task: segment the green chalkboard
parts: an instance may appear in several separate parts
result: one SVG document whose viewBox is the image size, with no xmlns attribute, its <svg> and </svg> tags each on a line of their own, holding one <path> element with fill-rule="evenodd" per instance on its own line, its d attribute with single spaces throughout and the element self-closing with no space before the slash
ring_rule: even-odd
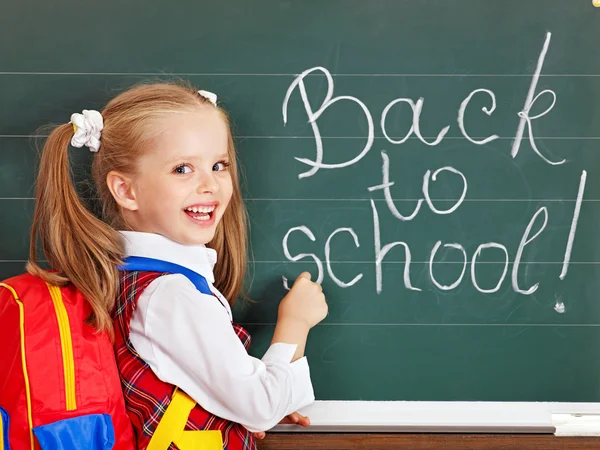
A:
<svg viewBox="0 0 600 450">
<path fill-rule="evenodd" d="M 329 317 L 310 334 L 307 352 L 318 400 L 600 401 L 600 72 L 600 10 L 589 0 L 373 0 L 147 1 L 135 0 L 91 2 L 27 0 L 3 5 L 0 21 L 0 276 L 5 277 L 21 272 L 28 254 L 28 232 L 34 204 L 33 191 L 40 125 L 64 122 L 83 108 L 99 108 L 118 91 L 142 80 L 182 78 L 217 94 L 231 115 L 244 174 L 244 193 L 251 219 L 252 259 L 247 280 L 254 303 L 240 306 L 237 319 L 253 332 L 253 353 L 260 356 L 268 345 L 286 278 L 291 282 L 304 269 L 321 278 L 330 307 Z M 91 155 L 74 151 L 73 158 L 84 180 Z"/>
</svg>

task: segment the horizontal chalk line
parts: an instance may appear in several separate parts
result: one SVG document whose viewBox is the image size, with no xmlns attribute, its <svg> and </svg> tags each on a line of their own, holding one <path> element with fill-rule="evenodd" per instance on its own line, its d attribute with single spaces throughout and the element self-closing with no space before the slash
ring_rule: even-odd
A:
<svg viewBox="0 0 600 450">
<path fill-rule="evenodd" d="M 269 136 L 268 135 L 262 136 L 258 135 L 256 136 L 235 136 L 239 139 L 309 139 L 314 140 L 314 136 L 275 136 L 277 135 Z M 599 140 L 600 138 L 596 136 L 588 137 L 567 136 L 563 137 L 553 137 L 535 136 L 536 141 L 539 140 Z M 322 139 L 357 139 L 366 140 L 368 136 L 321 136 Z M 443 139 L 454 140 L 467 140 L 464 136 L 444 136 Z M 514 136 L 509 136 L 507 137 L 499 137 L 498 140 L 515 140 Z M 404 139 L 406 136 L 391 136 L 391 139 Z M 489 136 L 483 136 L 479 137 L 472 137 L 472 139 L 479 140 L 487 138 Z M 419 140 L 420 138 L 411 135 L 408 140 Z M 374 139 L 388 139 L 384 136 L 374 136 Z M 430 140 L 438 138 L 427 136 L 422 139 Z"/>
<path fill-rule="evenodd" d="M 286 260 L 262 260 L 252 261 L 253 263 L 260 264 L 297 264 L 301 263 L 306 264 L 314 264 L 314 262 L 312 259 L 309 260 L 290 261 Z M 375 264 L 374 260 L 363 261 L 360 260 L 356 261 L 330 261 L 331 264 Z M 521 261 L 520 264 L 543 264 L 545 265 L 564 264 L 564 261 Z M 570 261 L 569 264 L 586 265 L 595 265 L 600 264 L 600 261 L 584 261 L 580 262 Z M 441 264 L 464 264 L 464 261 L 434 261 L 434 265 Z M 479 261 L 475 264 L 500 264 L 504 265 L 507 261 Z M 405 264 L 405 261 L 387 261 L 383 260 L 381 264 Z M 429 264 L 429 261 L 411 261 L 411 264 Z M 514 264 L 514 261 L 509 261 L 509 265 Z M 470 260 L 466 262 L 470 265 Z"/>
<path fill-rule="evenodd" d="M 271 201 L 272 202 L 287 201 L 291 202 L 295 201 L 310 202 L 369 202 L 371 198 L 352 198 L 346 199 L 324 198 L 310 199 L 312 198 L 244 198 L 243 200 L 247 202 Z M 538 198 L 534 199 L 464 199 L 463 202 L 481 202 L 485 203 L 492 202 L 554 202 L 558 203 L 565 202 L 575 202 L 577 199 L 551 199 Z M 0 197 L 0 201 L 34 201 L 35 197 Z M 423 199 L 402 199 L 394 198 L 393 202 L 416 202 Z M 432 202 L 457 202 L 459 199 L 438 199 L 432 198 Z M 582 199 L 581 202 L 600 202 L 600 199 Z M 384 202 L 387 200 L 380 198 L 374 198 L 373 201 L 378 202 Z"/>
<path fill-rule="evenodd" d="M 27 260 L 15 260 L 7 259 L 5 260 L 0 260 L 0 263 L 25 263 L 29 261 Z M 35 262 L 41 262 L 45 263 L 48 261 L 44 260 L 38 260 Z"/>
<path fill-rule="evenodd" d="M 295 201 L 318 202 L 369 202 L 371 198 L 343 199 L 326 198 L 322 199 L 298 198 L 244 198 L 245 202 L 254 201 Z M 575 202 L 577 199 L 466 199 L 465 197 L 464 202 Z M 423 199 L 402 199 L 394 198 L 393 202 L 415 202 Z M 456 202 L 460 199 L 430 199 L 435 202 Z M 600 199 L 582 199 L 582 202 L 598 202 Z M 385 202 L 385 199 L 375 198 L 371 200 L 378 202 Z"/>
<path fill-rule="evenodd" d="M 255 261 L 249 261 L 250 263 L 261 264 L 314 264 L 313 260 L 288 261 L 286 260 L 259 260 Z M 520 265 L 536 265 L 534 264 L 552 265 L 563 264 L 563 261 L 554 261 L 550 262 L 546 261 L 521 261 Z M 331 264 L 375 264 L 375 261 L 330 261 Z M 569 265 L 596 265 L 600 264 L 600 261 L 583 261 L 579 262 L 570 260 Z M 0 263 L 26 263 L 28 260 L 9 259 L 0 260 Z M 465 264 L 461 261 L 434 261 L 434 265 L 443 264 Z M 504 265 L 506 261 L 477 261 L 477 264 L 500 264 Z M 405 264 L 405 261 L 382 261 L 382 265 L 391 264 Z M 411 264 L 429 264 L 429 261 L 411 261 Z M 38 262 L 48 262 L 44 260 L 38 260 Z M 509 265 L 515 263 L 510 260 Z M 471 262 L 467 260 L 467 264 L 471 264 Z"/>
<path fill-rule="evenodd" d="M 190 72 L 61 72 L 39 71 L 1 71 L 0 75 L 10 76 L 21 75 L 74 76 L 204 76 L 225 77 L 229 76 L 236 77 L 295 77 L 299 75 L 295 73 L 256 73 Z M 464 73 L 330 73 L 334 77 L 448 77 L 452 78 L 471 77 L 532 77 L 532 73 L 514 74 L 486 74 Z M 600 77 L 600 74 L 550 74 L 546 73 L 538 75 L 541 77 Z M 326 76 L 322 73 L 312 73 L 307 76 Z"/>
<path fill-rule="evenodd" d="M 439 324 L 435 323 L 318 323 L 316 327 L 337 326 L 367 326 L 414 327 L 496 327 L 600 327 L 600 324 L 535 324 L 523 323 L 508 324 L 462 323 L 458 324 L 448 323 Z M 262 322 L 258 323 L 254 322 L 240 322 L 240 325 L 245 326 L 273 326 L 277 323 L 267 322 Z"/>
<path fill-rule="evenodd" d="M 49 136 L 47 135 L 38 135 L 34 134 L 30 135 L 12 134 L 6 134 L 4 135 L 0 135 L 0 138 L 20 138 L 18 139 L 25 138 L 45 138 Z"/>
<path fill-rule="evenodd" d="M 270 139 L 274 140 L 279 139 L 283 140 L 288 139 L 296 140 L 307 139 L 314 140 L 314 136 L 296 136 L 274 135 L 249 135 L 245 136 L 235 136 L 236 139 Z M 600 136 L 539 136 L 535 136 L 536 140 L 600 140 Z M 27 134 L 0 134 L 0 138 L 14 139 L 33 138 L 45 138 L 49 135 Z M 366 140 L 368 136 L 321 136 L 322 139 L 332 139 L 336 140 L 351 139 L 357 139 Z M 467 140 L 464 136 L 445 136 L 444 139 L 451 140 Z M 498 137 L 499 140 L 514 140 L 514 136 Z M 472 137 L 472 139 L 479 140 L 487 138 L 489 136 L 483 136 L 479 137 Z M 430 140 L 438 138 L 431 136 L 426 136 L 422 139 Z M 403 139 L 405 136 L 391 136 L 392 139 Z M 388 139 L 384 136 L 374 136 L 374 139 Z M 410 136 L 408 140 L 420 140 L 415 136 Z"/>
</svg>

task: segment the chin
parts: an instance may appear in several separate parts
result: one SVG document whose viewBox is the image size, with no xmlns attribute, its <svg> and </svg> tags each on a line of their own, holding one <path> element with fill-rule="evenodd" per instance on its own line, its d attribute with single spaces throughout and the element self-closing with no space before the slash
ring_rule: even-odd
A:
<svg viewBox="0 0 600 450">
<path fill-rule="evenodd" d="M 198 238 L 195 238 L 191 239 L 186 239 L 184 243 L 184 245 L 194 246 L 201 245 L 205 245 L 209 243 L 211 239 Z"/>
<path fill-rule="evenodd" d="M 190 241 L 188 245 L 205 245 L 209 243 L 214 237 L 215 233 L 214 232 L 212 233 L 204 233 L 201 235 L 197 235 L 193 237 L 192 237 L 188 240 Z"/>
</svg>

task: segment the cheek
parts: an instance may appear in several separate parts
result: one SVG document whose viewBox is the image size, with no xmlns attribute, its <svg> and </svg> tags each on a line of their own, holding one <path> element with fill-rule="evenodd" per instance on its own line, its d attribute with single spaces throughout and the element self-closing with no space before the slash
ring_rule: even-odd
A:
<svg viewBox="0 0 600 450">
<path fill-rule="evenodd" d="M 228 178 L 222 185 L 221 187 L 223 195 L 223 201 L 228 203 L 231 199 L 233 192 L 233 184 L 231 178 Z"/>
<path fill-rule="evenodd" d="M 177 192 L 173 189 L 166 189 L 163 183 L 160 182 L 163 180 L 156 180 L 158 181 L 145 183 L 140 189 L 139 195 L 141 206 L 145 210 L 154 212 L 157 210 L 162 210 L 166 207 L 171 207 L 179 204 L 175 199 L 178 197 Z"/>
</svg>

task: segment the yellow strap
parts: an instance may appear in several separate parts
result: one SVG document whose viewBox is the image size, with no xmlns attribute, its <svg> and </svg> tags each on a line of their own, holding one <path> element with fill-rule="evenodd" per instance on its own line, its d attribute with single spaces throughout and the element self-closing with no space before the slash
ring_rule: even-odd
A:
<svg viewBox="0 0 600 450">
<path fill-rule="evenodd" d="M 4 447 L 4 442 L 5 438 L 3 428 L 3 421 L 1 417 L 0 418 L 0 450 L 5 450 Z"/>
<path fill-rule="evenodd" d="M 19 310 L 20 343 L 21 347 L 21 362 L 24 379 L 27 411 L 27 418 L 29 427 L 30 449 L 34 450 L 33 422 L 32 417 L 31 397 L 29 381 L 26 359 L 24 321 L 24 306 L 19 298 L 17 293 L 13 287 L 4 283 L 0 283 L 0 286 L 9 290 L 12 294 L 14 299 L 18 306 Z"/>
<path fill-rule="evenodd" d="M 59 332 L 61 345 L 61 350 L 63 361 L 63 368 L 65 388 L 65 402 L 67 411 L 72 411 L 77 409 L 75 382 L 75 368 L 71 330 L 69 318 L 66 308 L 64 304 L 60 287 L 46 283 L 48 289 L 52 300 L 59 328 Z"/>
<path fill-rule="evenodd" d="M 147 450 L 166 450 L 173 441 L 175 437 L 179 436 L 183 431 L 190 413 L 196 403 L 188 396 L 183 394 L 177 389 L 174 393 L 171 401 L 165 413 L 161 419 L 148 445 Z"/>
<path fill-rule="evenodd" d="M 173 442 L 180 450 L 223 450 L 223 445 L 221 432 L 217 430 L 205 430 L 201 431 L 183 431 L 179 438 L 175 439 Z"/>
<path fill-rule="evenodd" d="M 205 431 L 184 431 L 190 412 L 197 403 L 183 392 L 176 389 L 174 393 L 171 401 L 165 413 L 161 419 L 148 445 L 147 450 L 167 450 L 171 443 L 175 443 L 181 450 L 222 450 L 222 439 L 220 431 L 207 430 Z"/>
</svg>

